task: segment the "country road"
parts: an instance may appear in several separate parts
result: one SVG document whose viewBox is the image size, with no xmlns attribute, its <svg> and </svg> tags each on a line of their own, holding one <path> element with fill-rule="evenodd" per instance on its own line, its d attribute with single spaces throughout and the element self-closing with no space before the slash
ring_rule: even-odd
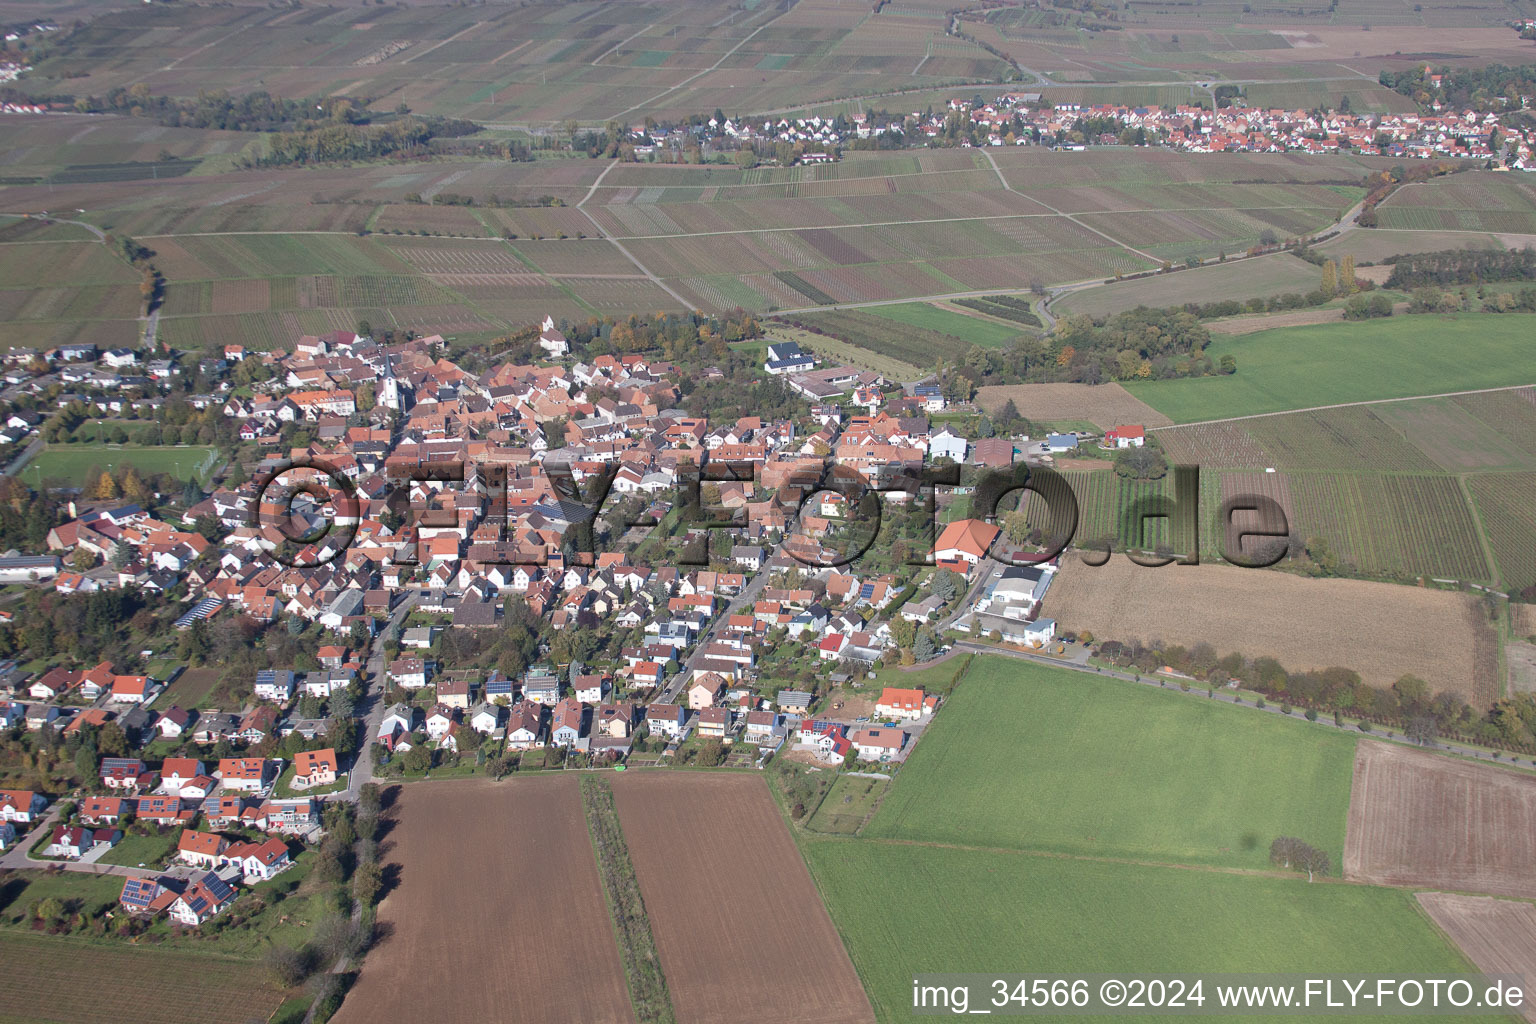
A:
<svg viewBox="0 0 1536 1024">
<path fill-rule="evenodd" d="M 373 766 L 370 750 L 386 709 L 385 698 L 387 692 L 385 654 L 385 639 L 402 623 L 416 603 L 418 594 L 412 591 L 390 615 L 385 625 L 374 637 L 365 669 L 364 692 L 358 708 L 359 724 L 363 731 L 352 768 L 348 775 L 348 786 L 339 795 L 343 800 L 358 801 L 363 786 L 373 780 Z"/>
<path fill-rule="evenodd" d="M 1526 389 L 1532 387 L 1534 383 L 1525 383 L 1487 388 L 1389 398 L 1372 399 L 1252 414 L 1147 428 L 1148 432 L 1173 430 L 1204 425 L 1235 422 L 1345 408 L 1428 399 L 1446 398 Z"/>
</svg>

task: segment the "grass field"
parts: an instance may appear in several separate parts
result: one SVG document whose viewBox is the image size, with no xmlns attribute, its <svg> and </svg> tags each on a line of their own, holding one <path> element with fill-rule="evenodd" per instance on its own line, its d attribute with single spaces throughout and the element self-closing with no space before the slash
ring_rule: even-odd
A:
<svg viewBox="0 0 1536 1024">
<path fill-rule="evenodd" d="M 851 835 L 857 833 L 865 825 L 887 791 L 889 783 L 885 780 L 843 774 L 839 776 L 808 822 L 807 827 L 816 832 Z"/>
<path fill-rule="evenodd" d="M 132 464 L 142 473 L 169 473 L 181 479 L 188 479 L 195 475 L 203 481 L 216 465 L 217 449 L 205 446 L 188 446 L 137 448 L 92 444 L 78 445 L 57 444 L 48 446 L 25 469 L 25 478 L 60 479 L 73 486 L 84 483 L 86 474 L 93 468 L 114 472 L 120 467 Z"/>
<path fill-rule="evenodd" d="M 1021 333 L 997 322 L 946 310 L 927 303 L 905 303 L 896 305 L 874 306 L 867 309 L 870 314 L 902 324 L 926 329 L 959 338 L 967 342 L 989 348 L 1004 347 Z"/>
<path fill-rule="evenodd" d="M 1133 383 L 1126 387 L 1132 395 L 1180 423 L 1368 400 L 1396 398 L 1529 383 L 1536 379 L 1536 350 L 1529 343 L 1532 324 L 1522 317 L 1493 314 L 1450 315 L 1413 315 L 1373 321 L 1280 329 L 1214 341 L 1207 351 L 1215 360 L 1230 353 L 1237 359 L 1237 373 L 1231 376 Z"/>
<path fill-rule="evenodd" d="M 979 657 L 906 764 L 866 832 L 866 836 L 1258 868 L 1267 864 L 1269 843 L 1276 835 L 1297 835 L 1328 851 L 1336 861 L 1342 855 L 1354 742 L 1350 736 L 1268 720 L 1236 708 L 1195 699 L 1178 700 L 1142 687 L 1008 659 Z"/>
<path fill-rule="evenodd" d="M 909 1021 L 913 975 L 930 972 L 1141 973 L 1288 971 L 1401 974 L 1467 971 L 1469 967 L 1414 906 L 1412 893 L 1371 887 L 1309 884 L 1303 879 L 1252 877 L 1151 866 L 1098 863 L 1002 851 L 831 839 L 805 841 L 802 846 L 881 1021 Z M 1207 779 L 1209 795 L 1219 794 L 1223 778 L 1216 772 Z"/>
</svg>

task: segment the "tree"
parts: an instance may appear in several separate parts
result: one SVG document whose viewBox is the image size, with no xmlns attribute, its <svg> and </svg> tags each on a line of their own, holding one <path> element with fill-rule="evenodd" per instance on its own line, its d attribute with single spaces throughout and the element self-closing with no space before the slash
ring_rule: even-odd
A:
<svg viewBox="0 0 1536 1024">
<path fill-rule="evenodd" d="M 287 989 L 301 984 L 310 972 L 311 967 L 310 958 L 300 950 L 287 946 L 275 945 L 268 948 L 263 957 L 263 967 L 277 986 Z"/>
<path fill-rule="evenodd" d="M 938 569 L 934 574 L 930 582 L 933 594 L 946 603 L 952 600 L 957 596 L 959 589 L 955 576 L 952 572 L 946 569 Z"/>
<path fill-rule="evenodd" d="M 1418 714 L 1409 719 L 1405 733 L 1406 738 L 1411 742 L 1425 746 L 1433 745 L 1439 731 L 1439 724 L 1433 715 L 1426 714 Z"/>
<path fill-rule="evenodd" d="M 1342 258 L 1338 275 L 1340 289 L 1346 294 L 1354 294 L 1358 289 L 1355 273 L 1355 260 L 1353 254 L 1345 254 Z"/>
<path fill-rule="evenodd" d="M 1149 480 L 1162 479 L 1168 472 L 1168 462 L 1161 452 L 1156 448 L 1144 446 L 1128 448 L 1120 451 L 1116 456 L 1114 464 L 1115 474 L 1128 479 Z"/>
<path fill-rule="evenodd" d="M 1274 840 L 1271 847 L 1270 856 L 1271 863 L 1278 867 L 1307 872 L 1310 883 L 1316 874 L 1328 874 L 1330 867 L 1330 861 L 1327 853 L 1312 846 L 1297 838 L 1281 836 Z"/>
<path fill-rule="evenodd" d="M 358 866 L 354 873 L 353 882 L 353 897 L 365 907 L 372 906 L 382 888 L 383 882 L 382 870 L 376 861 L 371 861 Z"/>
<path fill-rule="evenodd" d="M 922 628 L 916 633 L 914 641 L 914 654 L 919 661 L 926 661 L 932 659 L 936 653 L 936 645 L 932 632 L 926 628 Z"/>
<path fill-rule="evenodd" d="M 111 500 L 119 497 L 120 493 L 117 483 L 108 471 L 103 471 L 98 478 L 91 492 L 92 497 L 99 500 Z"/>
<path fill-rule="evenodd" d="M 1337 266 L 1333 260 L 1326 260 L 1322 268 L 1320 290 L 1326 298 L 1331 298 L 1338 294 L 1339 284 Z"/>
</svg>

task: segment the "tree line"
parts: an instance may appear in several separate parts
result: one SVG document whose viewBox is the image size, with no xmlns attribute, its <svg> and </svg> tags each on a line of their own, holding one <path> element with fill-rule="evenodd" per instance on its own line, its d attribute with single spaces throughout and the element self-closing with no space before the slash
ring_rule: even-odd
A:
<svg viewBox="0 0 1536 1024">
<path fill-rule="evenodd" d="M 1393 256 L 1384 261 L 1393 265 L 1386 287 L 1408 289 L 1428 285 L 1438 286 L 1480 283 L 1486 281 L 1536 280 L 1536 249 L 1529 246 L 1518 250 L 1495 249 L 1449 250 Z"/>
</svg>

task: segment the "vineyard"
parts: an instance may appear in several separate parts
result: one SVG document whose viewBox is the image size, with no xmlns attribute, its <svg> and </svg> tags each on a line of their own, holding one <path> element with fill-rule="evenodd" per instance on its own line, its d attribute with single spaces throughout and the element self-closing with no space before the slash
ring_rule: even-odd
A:
<svg viewBox="0 0 1536 1024">
<path fill-rule="evenodd" d="M 1032 305 L 1029 301 L 1010 295 L 997 295 L 974 299 L 956 299 L 955 304 L 995 317 L 1012 321 L 1028 327 L 1042 327 L 1041 319 L 1032 311 Z"/>
<path fill-rule="evenodd" d="M 1536 535 L 1536 473 L 1481 474 L 1470 479 L 1470 487 L 1478 506 L 1503 585 L 1514 593 L 1536 585 L 1536 545 L 1531 541 Z"/>
<path fill-rule="evenodd" d="M 918 327 L 900 324 L 859 311 L 842 310 L 795 315 L 790 322 L 834 337 L 877 354 L 891 357 L 920 368 L 931 367 L 940 356 L 948 362 L 958 362 L 970 347 L 969 343 L 953 336 Z"/>
</svg>

